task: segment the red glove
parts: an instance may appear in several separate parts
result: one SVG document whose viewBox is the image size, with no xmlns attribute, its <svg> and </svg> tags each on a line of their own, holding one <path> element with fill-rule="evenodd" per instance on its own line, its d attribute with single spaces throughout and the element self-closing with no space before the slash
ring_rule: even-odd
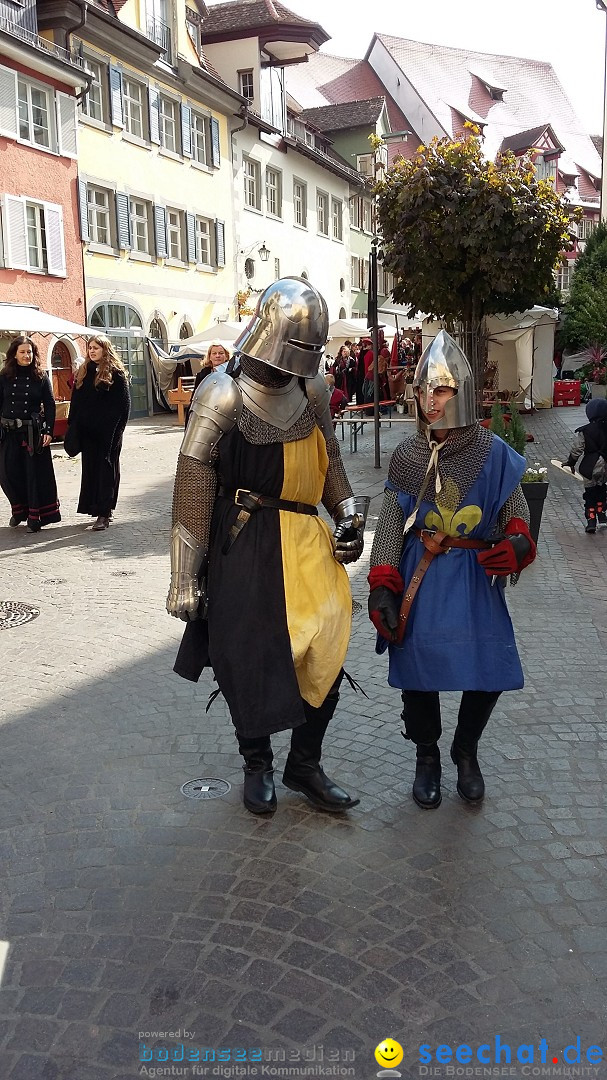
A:
<svg viewBox="0 0 607 1080">
<path fill-rule="evenodd" d="M 404 583 L 398 569 L 388 564 L 371 567 L 368 577 L 368 581 L 371 587 L 368 603 L 369 616 L 378 633 L 386 640 L 390 642 L 396 641 L 399 620 L 400 606 L 399 597 L 404 591 Z"/>
<path fill-rule="evenodd" d="M 396 594 L 402 594 L 404 591 L 404 582 L 399 572 L 394 566 L 387 564 L 375 566 L 371 568 L 367 579 L 372 590 L 380 586 L 384 586 Z"/>
<path fill-rule="evenodd" d="M 480 551 L 477 555 L 477 560 L 489 577 L 497 576 L 506 576 L 514 573 L 518 573 L 532 562 L 536 555 L 536 545 L 532 538 L 527 525 L 522 519 L 514 518 L 508 522 L 505 530 L 506 538 L 500 541 L 491 548 Z"/>
</svg>

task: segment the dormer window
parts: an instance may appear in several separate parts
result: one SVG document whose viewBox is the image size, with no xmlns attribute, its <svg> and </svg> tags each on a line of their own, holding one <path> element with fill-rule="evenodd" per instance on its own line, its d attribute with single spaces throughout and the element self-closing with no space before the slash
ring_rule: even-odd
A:
<svg viewBox="0 0 607 1080">
<path fill-rule="evenodd" d="M 471 68 L 470 73 L 480 81 L 491 98 L 495 101 L 503 101 L 507 88 L 501 85 L 491 72 L 484 70 Z"/>
<path fill-rule="evenodd" d="M 201 18 L 199 14 L 186 6 L 186 27 L 188 35 L 199 58 L 202 52 L 201 39 Z"/>
<path fill-rule="evenodd" d="M 557 166 L 558 158 L 554 156 L 550 157 L 546 155 L 540 155 L 535 159 L 536 178 L 539 180 L 547 180 L 551 182 L 553 186 L 556 186 Z"/>
<path fill-rule="evenodd" d="M 254 78 L 252 69 L 239 71 L 239 89 L 241 94 L 249 103 L 253 101 L 254 97 Z"/>
</svg>

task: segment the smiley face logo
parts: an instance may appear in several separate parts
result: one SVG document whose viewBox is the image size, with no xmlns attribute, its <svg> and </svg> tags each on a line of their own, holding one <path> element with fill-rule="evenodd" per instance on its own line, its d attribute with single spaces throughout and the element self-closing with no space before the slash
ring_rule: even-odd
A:
<svg viewBox="0 0 607 1080">
<path fill-rule="evenodd" d="M 394 1068 L 400 1064 L 404 1055 L 403 1047 L 397 1042 L 389 1037 L 381 1041 L 375 1050 L 375 1056 L 376 1060 L 381 1067 L 389 1069 Z"/>
</svg>

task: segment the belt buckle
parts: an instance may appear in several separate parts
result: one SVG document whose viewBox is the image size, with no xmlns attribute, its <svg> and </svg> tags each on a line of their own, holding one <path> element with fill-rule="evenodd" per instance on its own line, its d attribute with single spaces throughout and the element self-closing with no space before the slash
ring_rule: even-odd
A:
<svg viewBox="0 0 607 1080">
<path fill-rule="evenodd" d="M 16 418 L 15 422 L 17 429 L 19 429 L 23 426 L 23 422 L 20 418 Z"/>
<path fill-rule="evenodd" d="M 240 494 L 242 493 L 246 494 L 250 494 L 250 489 L 237 488 L 235 492 L 234 499 L 234 504 L 241 506 L 242 504 L 240 501 Z"/>
</svg>

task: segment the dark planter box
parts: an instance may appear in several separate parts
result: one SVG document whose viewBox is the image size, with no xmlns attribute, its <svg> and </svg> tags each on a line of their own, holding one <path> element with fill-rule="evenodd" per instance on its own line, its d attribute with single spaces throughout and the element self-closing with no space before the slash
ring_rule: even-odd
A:
<svg viewBox="0 0 607 1080">
<path fill-rule="evenodd" d="M 530 532 L 535 542 L 537 543 L 539 535 L 543 506 L 548 490 L 549 486 L 548 482 L 533 482 L 531 483 L 522 483 L 521 486 L 529 508 L 530 516 Z"/>
</svg>

